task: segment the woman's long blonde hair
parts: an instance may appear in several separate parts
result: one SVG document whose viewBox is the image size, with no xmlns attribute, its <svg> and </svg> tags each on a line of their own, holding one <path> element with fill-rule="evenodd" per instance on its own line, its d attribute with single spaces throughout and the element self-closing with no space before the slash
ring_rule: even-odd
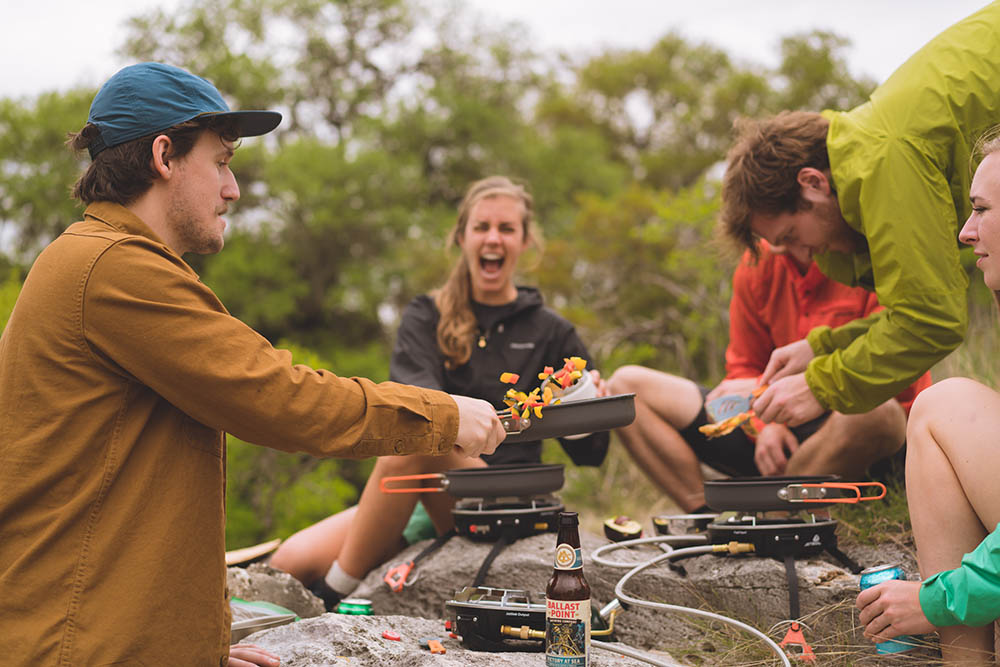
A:
<svg viewBox="0 0 1000 667">
<path fill-rule="evenodd" d="M 445 364 L 448 369 L 453 369 L 468 362 L 478 325 L 471 307 L 471 275 L 464 254 L 457 261 L 444 285 L 431 293 L 440 314 L 437 330 L 437 343 L 446 359 Z M 460 247 L 459 239 L 463 236 L 472 210 L 480 200 L 504 196 L 520 200 L 524 211 L 522 222 L 525 243 L 541 249 L 542 242 L 533 225 L 533 198 L 524 187 L 503 176 L 491 176 L 475 182 L 469 186 L 459 207 L 457 222 L 449 236 L 448 245 Z"/>
</svg>

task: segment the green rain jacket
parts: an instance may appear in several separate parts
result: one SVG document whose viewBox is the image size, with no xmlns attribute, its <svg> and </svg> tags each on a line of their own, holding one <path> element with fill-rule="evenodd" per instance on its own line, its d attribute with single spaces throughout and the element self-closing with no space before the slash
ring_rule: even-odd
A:
<svg viewBox="0 0 1000 667">
<path fill-rule="evenodd" d="M 963 556 L 960 567 L 933 575 L 922 584 L 919 595 L 921 607 L 929 621 L 938 627 L 958 625 L 981 626 L 991 622 L 1000 617 L 1000 524 L 972 553 Z"/>
<path fill-rule="evenodd" d="M 874 289 L 885 310 L 837 328 L 820 327 L 809 332 L 808 341 L 817 355 L 806 371 L 806 381 L 822 405 L 841 412 L 865 412 L 895 394 L 962 342 L 967 325 L 966 294 L 968 280 L 958 260 L 957 232 L 971 210 L 968 198 L 972 169 L 970 158 L 975 139 L 1000 120 L 1000 3 L 994 3 L 943 32 L 914 55 L 873 93 L 869 102 L 847 113 L 824 112 L 831 122 L 827 144 L 840 208 L 847 223 L 865 237 L 865 246 L 855 254 L 828 253 L 815 258 L 824 273 L 841 282 Z M 1000 526 L 955 568 L 932 576 L 920 588 L 920 604 L 929 621 L 937 626 L 982 625 L 1000 617 Z"/>
<path fill-rule="evenodd" d="M 830 122 L 827 144 L 840 209 L 848 225 L 864 236 L 863 248 L 851 255 L 831 251 L 815 258 L 822 271 L 837 281 L 874 290 L 885 310 L 834 329 L 819 326 L 806 337 L 816 355 L 806 370 L 806 380 L 815 397 L 826 408 L 846 413 L 866 412 L 895 395 L 960 344 L 967 328 L 966 292 L 969 281 L 959 261 L 957 234 L 969 212 L 970 156 L 976 138 L 1000 120 L 1000 3 L 994 3 L 942 32 L 903 64 L 864 104 L 848 112 L 823 112 Z"/>
</svg>

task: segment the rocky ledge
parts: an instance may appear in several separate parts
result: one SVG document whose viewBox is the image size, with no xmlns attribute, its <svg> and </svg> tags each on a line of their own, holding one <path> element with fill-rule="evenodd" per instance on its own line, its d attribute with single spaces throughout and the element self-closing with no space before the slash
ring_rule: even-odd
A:
<svg viewBox="0 0 1000 667">
<path fill-rule="evenodd" d="M 321 665 L 506 665 L 545 664 L 540 653 L 485 653 L 468 650 L 444 630 L 444 603 L 470 583 L 493 545 L 455 537 L 420 563 L 401 593 L 394 593 L 381 581 L 388 564 L 371 572 L 353 596 L 371 599 L 374 616 L 322 615 L 322 605 L 291 577 L 257 563 L 246 569 L 229 568 L 230 593 L 241 598 L 266 600 L 291 609 L 305 620 L 253 634 L 246 640 L 279 654 L 286 667 L 317 667 Z M 702 555 L 680 561 L 680 567 L 654 566 L 628 582 L 624 593 L 638 599 L 709 610 L 741 620 L 780 641 L 788 628 L 789 594 L 784 563 L 755 556 Z M 616 618 L 615 638 L 627 647 L 650 652 L 663 664 L 720 664 L 711 657 L 736 648 L 764 664 L 778 664 L 758 638 L 718 623 L 679 613 L 631 605 Z M 845 653 L 866 656 L 864 664 L 878 664 L 871 644 L 861 636 L 853 606 L 859 579 L 826 555 L 796 562 L 801 616 L 807 627 L 804 637 L 824 664 L 836 664 Z M 519 540 L 505 548 L 492 564 L 483 585 L 492 587 L 527 590 L 541 599 L 551 571 L 554 534 L 543 534 Z M 629 569 L 596 564 L 590 555 L 607 540 L 584 532 L 585 572 L 593 592 L 593 604 L 598 608 L 614 598 L 615 584 Z M 902 549 L 849 553 L 864 567 L 888 561 L 902 561 L 908 572 L 916 572 L 911 555 Z M 663 552 L 653 545 L 616 551 L 606 557 L 623 563 L 641 563 Z M 643 663 L 595 649 L 592 665 Z M 422 637 L 440 637 L 448 653 L 434 656 L 418 644 Z M 393 560 L 398 563 L 415 557 L 427 542 L 414 545 Z M 400 634 L 401 641 L 386 640 L 381 634 L 385 629 Z"/>
</svg>

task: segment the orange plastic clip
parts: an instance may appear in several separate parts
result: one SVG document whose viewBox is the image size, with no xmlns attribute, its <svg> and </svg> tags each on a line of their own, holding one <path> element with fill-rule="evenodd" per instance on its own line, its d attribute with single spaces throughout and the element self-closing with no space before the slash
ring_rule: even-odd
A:
<svg viewBox="0 0 1000 667">
<path fill-rule="evenodd" d="M 441 643 L 441 642 L 435 639 L 428 640 L 428 646 L 432 654 L 445 654 L 446 650 Z"/>
<path fill-rule="evenodd" d="M 402 591 L 406 583 L 408 577 L 414 567 L 415 563 L 411 560 L 392 567 L 387 571 L 383 579 L 393 592 L 398 593 Z"/>
<path fill-rule="evenodd" d="M 811 663 L 815 662 L 816 657 L 811 647 L 806 641 L 802 632 L 799 622 L 792 622 L 790 627 L 785 636 L 779 645 L 792 657 L 807 662 Z M 799 653 L 793 652 L 785 648 L 787 646 L 799 648 Z"/>
</svg>

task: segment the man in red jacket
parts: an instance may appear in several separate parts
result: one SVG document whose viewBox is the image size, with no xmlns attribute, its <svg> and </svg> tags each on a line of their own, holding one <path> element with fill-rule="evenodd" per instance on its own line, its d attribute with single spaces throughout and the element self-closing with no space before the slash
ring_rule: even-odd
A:
<svg viewBox="0 0 1000 667">
<path fill-rule="evenodd" d="M 833 412 L 791 429 L 780 423 L 754 424 L 759 432 L 754 439 L 740 428 L 721 438 L 708 439 L 697 429 L 710 422 L 704 403 L 725 394 L 750 394 L 774 349 L 803 338 L 810 329 L 819 326 L 835 327 L 880 309 L 875 294 L 832 281 L 804 254 L 762 244 L 760 260 L 754 262 L 748 250 L 735 272 L 730 307 L 730 341 L 726 354 L 727 378 L 710 392 L 687 379 L 639 366 L 623 366 L 608 380 L 611 394 L 636 392 L 636 420 L 617 434 L 650 478 L 686 512 L 706 511 L 700 462 L 730 476 L 838 474 L 847 477 L 862 475 L 873 463 L 892 456 L 903 446 L 907 412 L 917 393 L 931 384 L 927 373 L 901 394 L 866 413 L 851 415 Z"/>
</svg>

